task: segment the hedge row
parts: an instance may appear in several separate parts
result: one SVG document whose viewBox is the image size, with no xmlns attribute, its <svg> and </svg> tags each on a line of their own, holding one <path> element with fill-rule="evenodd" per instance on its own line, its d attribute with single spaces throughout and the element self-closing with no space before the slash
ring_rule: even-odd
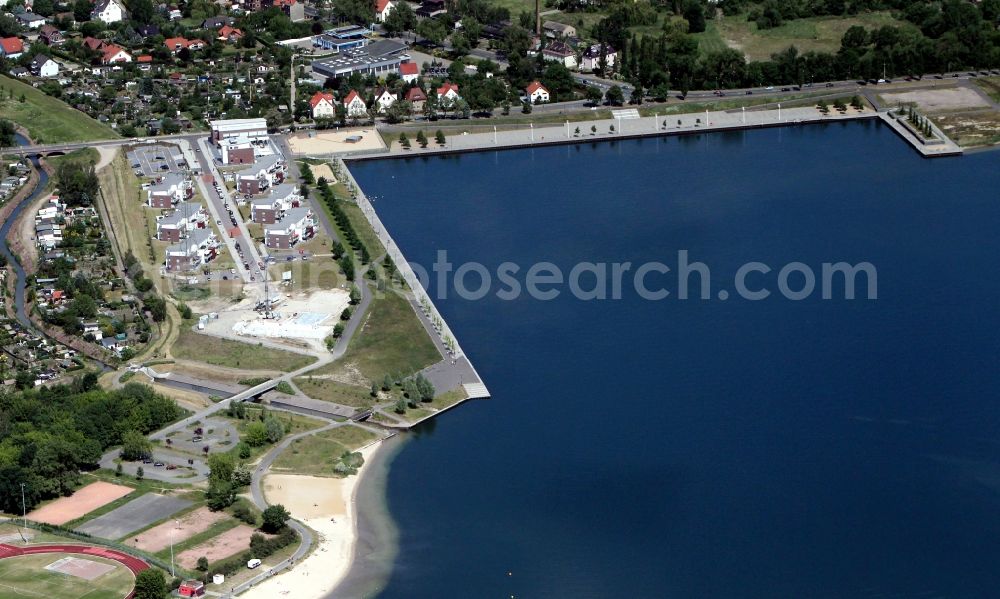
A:
<svg viewBox="0 0 1000 599">
<path fill-rule="evenodd" d="M 324 201 L 327 205 L 333 217 L 337 224 L 343 232 L 347 243 L 354 249 L 360 253 L 362 263 L 366 263 L 370 262 L 370 255 L 368 250 L 357 234 L 348 216 L 342 207 L 340 202 L 334 195 L 332 190 L 324 179 L 321 179 L 317 187 Z"/>
</svg>

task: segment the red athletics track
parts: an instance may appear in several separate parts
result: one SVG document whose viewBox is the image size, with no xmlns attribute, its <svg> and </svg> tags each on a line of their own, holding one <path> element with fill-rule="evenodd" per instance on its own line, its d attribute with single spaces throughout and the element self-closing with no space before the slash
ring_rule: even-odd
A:
<svg viewBox="0 0 1000 599">
<path fill-rule="evenodd" d="M 119 562 L 126 567 L 135 575 L 150 567 L 147 563 L 124 552 L 96 546 L 74 545 L 37 545 L 21 547 L 0 543 L 0 559 L 19 556 L 46 553 L 63 553 L 95 556 Z M 134 594 L 134 589 L 124 598 L 131 599 Z"/>
</svg>

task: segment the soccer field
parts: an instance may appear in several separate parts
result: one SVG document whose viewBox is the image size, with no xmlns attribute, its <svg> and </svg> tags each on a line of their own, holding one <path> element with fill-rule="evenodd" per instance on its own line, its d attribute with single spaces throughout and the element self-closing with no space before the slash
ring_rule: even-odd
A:
<svg viewBox="0 0 1000 599">
<path fill-rule="evenodd" d="M 125 566 L 117 562 L 91 556 L 71 556 L 67 554 L 49 553 L 13 557 L 0 560 L 0 599 L 50 598 L 55 599 L 123 599 L 134 586 L 134 576 Z M 97 576 L 90 581 L 83 577 L 46 570 L 47 566 L 68 557 L 95 563 L 94 569 L 100 570 L 107 566 L 113 568 Z"/>
</svg>

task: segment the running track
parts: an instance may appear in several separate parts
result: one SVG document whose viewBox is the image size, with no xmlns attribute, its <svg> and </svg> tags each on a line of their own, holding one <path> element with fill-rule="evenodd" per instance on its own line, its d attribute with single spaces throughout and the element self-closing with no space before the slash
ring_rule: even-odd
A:
<svg viewBox="0 0 1000 599">
<path fill-rule="evenodd" d="M 135 575 L 150 567 L 147 563 L 124 552 L 95 546 L 77 545 L 40 545 L 21 547 L 0 543 L 0 559 L 19 556 L 46 553 L 64 553 L 88 555 L 112 560 L 120 563 L 126 567 Z M 134 589 L 124 598 L 131 599 L 134 594 Z"/>
</svg>

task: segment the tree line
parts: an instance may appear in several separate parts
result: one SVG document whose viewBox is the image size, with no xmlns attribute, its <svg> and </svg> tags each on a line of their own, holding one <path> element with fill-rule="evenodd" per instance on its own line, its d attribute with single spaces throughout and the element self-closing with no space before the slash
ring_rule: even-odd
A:
<svg viewBox="0 0 1000 599">
<path fill-rule="evenodd" d="M 24 483 L 25 509 L 30 510 L 42 500 L 71 494 L 80 482 L 80 471 L 97 469 L 101 454 L 110 447 L 121 444 L 128 433 L 148 434 L 179 418 L 183 412 L 173 401 L 156 393 L 148 386 L 131 382 L 118 389 L 106 390 L 98 387 L 96 374 L 88 373 L 67 384 L 16 391 L 0 391 L 0 512 L 21 513 L 21 484 Z"/>
</svg>

